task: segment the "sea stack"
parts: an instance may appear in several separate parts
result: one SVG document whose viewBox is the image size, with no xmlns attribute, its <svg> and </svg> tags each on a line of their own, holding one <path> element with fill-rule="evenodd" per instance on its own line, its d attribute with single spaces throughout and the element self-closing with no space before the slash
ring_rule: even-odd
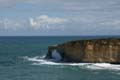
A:
<svg viewBox="0 0 120 80">
<path fill-rule="evenodd" d="M 89 63 L 112 63 L 119 64 L 120 62 L 120 38 L 106 38 L 104 39 L 93 39 L 79 40 L 67 42 L 66 43 L 60 44 L 53 46 L 49 46 L 48 49 L 48 54 L 46 55 L 46 59 L 51 59 L 53 58 L 52 54 L 55 50 L 59 55 L 60 53 L 59 59 L 61 60 L 59 61 L 74 62 Z M 61 59 L 60 57 L 61 56 Z"/>
</svg>

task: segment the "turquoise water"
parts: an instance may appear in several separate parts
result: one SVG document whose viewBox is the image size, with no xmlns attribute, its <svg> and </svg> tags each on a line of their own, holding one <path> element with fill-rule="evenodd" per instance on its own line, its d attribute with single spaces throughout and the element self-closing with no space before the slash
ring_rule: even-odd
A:
<svg viewBox="0 0 120 80">
<path fill-rule="evenodd" d="M 83 39 L 92 38 L 90 37 L 0 37 L 0 80 L 120 80 L 120 65 L 114 65 L 102 63 L 102 64 L 95 63 L 97 64 L 83 63 L 56 63 L 44 60 L 43 58 L 44 56 L 47 52 L 47 47 L 50 45 L 61 43 L 72 40 Z M 98 37 L 93 37 L 96 38 L 100 38 Z"/>
</svg>

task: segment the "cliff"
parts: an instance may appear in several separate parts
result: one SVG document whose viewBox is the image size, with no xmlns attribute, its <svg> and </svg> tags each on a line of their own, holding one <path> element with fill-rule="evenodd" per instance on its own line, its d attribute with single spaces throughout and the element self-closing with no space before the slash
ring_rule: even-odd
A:
<svg viewBox="0 0 120 80">
<path fill-rule="evenodd" d="M 62 58 L 61 57 L 61 61 L 72 62 L 78 62 L 93 63 L 104 63 L 102 62 L 107 63 L 120 63 L 120 39 L 118 38 L 108 38 L 106 39 L 94 39 L 84 40 L 80 40 L 68 42 L 54 46 L 49 46 L 48 49 L 48 55 L 47 53 L 46 59 L 51 59 L 53 58 L 52 54 L 53 50 L 55 50 L 59 53 Z"/>
</svg>

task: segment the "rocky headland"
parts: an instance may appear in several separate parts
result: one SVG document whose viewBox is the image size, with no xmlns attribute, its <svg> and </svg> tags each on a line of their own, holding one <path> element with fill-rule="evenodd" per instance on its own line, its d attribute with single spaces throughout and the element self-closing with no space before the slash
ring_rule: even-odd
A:
<svg viewBox="0 0 120 80">
<path fill-rule="evenodd" d="M 119 64 L 120 62 L 120 38 L 106 38 L 104 39 L 94 39 L 80 40 L 72 41 L 61 44 L 56 45 L 52 46 L 49 46 L 48 48 L 48 52 L 46 56 L 46 59 L 51 59 L 56 58 L 57 60 L 57 57 L 59 61 L 72 62 L 90 63 L 112 63 Z"/>
</svg>

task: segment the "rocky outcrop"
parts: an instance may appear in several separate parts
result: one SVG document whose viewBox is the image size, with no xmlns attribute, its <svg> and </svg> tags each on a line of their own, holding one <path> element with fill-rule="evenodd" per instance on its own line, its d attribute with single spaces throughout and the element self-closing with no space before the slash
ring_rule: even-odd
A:
<svg viewBox="0 0 120 80">
<path fill-rule="evenodd" d="M 51 59 L 52 58 L 52 54 L 53 50 L 57 50 L 57 51 L 61 56 L 62 57 L 61 61 L 74 62 L 79 62 L 94 63 L 120 63 L 120 39 L 118 38 L 113 38 L 115 39 L 109 38 L 105 39 L 94 39 L 84 40 L 80 40 L 68 42 L 54 46 L 49 46 L 48 49 L 48 53 L 46 57 L 47 59 Z"/>
</svg>

